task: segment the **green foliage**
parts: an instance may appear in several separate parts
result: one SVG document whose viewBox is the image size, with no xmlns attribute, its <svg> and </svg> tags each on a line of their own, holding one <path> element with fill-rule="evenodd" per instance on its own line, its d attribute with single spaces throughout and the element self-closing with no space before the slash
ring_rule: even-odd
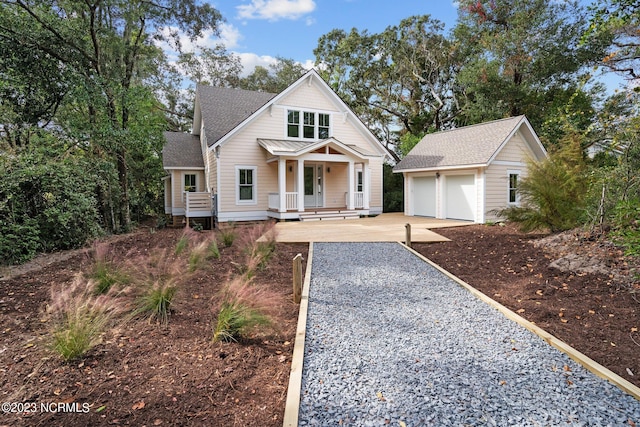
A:
<svg viewBox="0 0 640 427">
<path fill-rule="evenodd" d="M 639 5 L 637 0 L 601 0 L 588 7 L 591 13 L 588 27 L 581 40 L 581 44 L 593 43 L 594 40 L 605 41 L 609 47 L 606 55 L 601 58 L 601 64 L 609 69 L 630 79 L 636 79 L 640 74 L 638 59 L 640 55 L 640 34 L 637 30 L 640 26 L 640 16 L 638 12 Z"/>
<path fill-rule="evenodd" d="M 213 326 L 213 341 L 234 341 L 248 336 L 252 329 L 257 326 L 266 326 L 271 324 L 271 317 L 269 313 L 275 309 L 279 303 L 279 296 L 268 292 L 254 285 L 244 277 L 236 277 L 223 289 L 220 301 L 215 310 L 218 314 Z"/>
<path fill-rule="evenodd" d="M 102 260 L 95 263 L 90 277 L 95 283 L 95 290 L 96 294 L 106 294 L 116 285 L 124 285 L 129 284 L 130 280 L 126 272 L 107 261 Z"/>
<path fill-rule="evenodd" d="M 268 325 L 270 322 L 269 318 L 256 310 L 237 302 L 228 302 L 223 304 L 218 314 L 213 335 L 213 342 L 224 341 L 226 342 L 235 341 L 239 338 L 246 336 L 253 327 L 263 325 Z"/>
<path fill-rule="evenodd" d="M 236 235 L 235 226 L 231 224 L 227 227 L 221 229 L 220 231 L 222 239 L 222 241 L 225 247 L 231 247 L 234 242 L 236 238 Z"/>
<path fill-rule="evenodd" d="M 553 2 L 542 0 L 526 0 L 515 2 L 504 0 L 464 0 L 459 2 L 459 18 L 453 33 L 465 62 L 456 75 L 457 83 L 465 95 L 465 101 L 461 106 L 462 113 L 457 119 L 457 124 L 471 124 L 511 116 L 526 114 L 535 129 L 539 130 L 542 123 L 553 117 L 558 108 L 554 103 L 572 93 L 582 75 L 585 66 L 600 58 L 604 49 L 601 43 L 578 44 L 584 30 L 584 12 L 575 1 Z M 541 37 L 531 37 L 535 33 Z"/>
<path fill-rule="evenodd" d="M 90 281 L 86 282 L 77 279 L 71 286 L 58 290 L 52 290 L 51 304 L 46 309 L 52 318 L 53 330 L 51 336 L 51 348 L 66 361 L 74 360 L 82 356 L 101 341 L 101 336 L 113 322 L 120 309 L 116 300 L 107 295 L 95 296 L 93 292 L 95 284 Z"/>
<path fill-rule="evenodd" d="M 324 78 L 382 141 L 389 141 L 397 129 L 416 134 L 432 129 L 441 130 L 449 126 L 456 113 L 457 98 L 460 94 L 453 75 L 460 62 L 455 45 L 443 35 L 444 25 L 428 15 L 409 17 L 379 33 L 372 34 L 365 30 L 353 29 L 348 33 L 340 29 L 334 29 L 320 38 L 314 53 L 317 65 L 322 64 Z"/>
<path fill-rule="evenodd" d="M 23 263 L 35 257 L 42 247 L 39 236 L 39 231 L 36 220 L 31 218 L 26 218 L 20 223 L 14 223 L 2 221 L 0 224 L 0 265 L 5 264 L 18 264 Z"/>
<path fill-rule="evenodd" d="M 275 63 L 270 65 L 268 69 L 261 66 L 256 66 L 253 72 L 246 77 L 241 79 L 238 86 L 244 89 L 260 91 L 271 93 L 280 93 L 301 77 L 306 71 L 302 65 L 291 59 L 277 57 Z"/>
<path fill-rule="evenodd" d="M 41 139 L 39 147 L 23 151 L 20 156 L 8 157 L 0 160 L 0 236 L 0 242 L 14 245 L 13 249 L 6 248 L 6 244 L 1 245 L 2 263 L 24 262 L 40 251 L 49 251 L 76 248 L 81 246 L 100 233 L 100 223 L 95 194 L 95 179 L 90 164 L 82 156 L 64 156 L 64 148 L 47 139 Z"/>
<path fill-rule="evenodd" d="M 398 145 L 398 149 L 402 157 L 406 156 L 422 139 L 426 133 L 422 132 L 415 135 L 410 133 L 406 133 L 400 137 L 400 140 Z"/>
<path fill-rule="evenodd" d="M 179 240 L 176 245 L 175 251 L 174 251 L 176 255 L 181 255 L 187 248 L 189 244 L 189 240 L 187 236 L 183 235 Z"/>
<path fill-rule="evenodd" d="M 157 322 L 163 326 L 168 325 L 171 304 L 178 289 L 171 281 L 166 282 L 162 281 L 158 281 L 146 287 L 138 302 L 138 307 L 133 314 L 138 315 L 143 315 L 148 317 L 149 322 Z"/>
<path fill-rule="evenodd" d="M 529 231 L 539 229 L 549 229 L 552 233 L 570 229 L 581 225 L 585 218 L 586 196 L 588 185 L 579 137 L 575 137 L 567 145 L 554 152 L 545 160 L 537 163 L 530 162 L 528 168 L 528 176 L 520 181 L 518 191 L 520 195 L 522 206 L 510 207 L 500 211 L 500 215 L 519 224 L 523 231 Z"/>
<path fill-rule="evenodd" d="M 402 173 L 393 173 L 393 167 L 390 165 L 385 163 L 383 166 L 383 212 L 402 212 L 404 209 L 404 181 Z"/>
</svg>

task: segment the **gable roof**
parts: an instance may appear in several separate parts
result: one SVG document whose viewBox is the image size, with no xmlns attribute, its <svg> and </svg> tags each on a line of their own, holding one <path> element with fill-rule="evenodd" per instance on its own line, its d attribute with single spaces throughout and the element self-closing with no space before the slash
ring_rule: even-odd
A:
<svg viewBox="0 0 640 427">
<path fill-rule="evenodd" d="M 345 120 L 350 120 L 364 137 L 369 140 L 379 155 L 387 156 L 391 156 L 388 150 L 375 136 L 360 119 L 322 78 L 313 68 L 304 74 L 295 82 L 278 94 L 266 94 L 262 92 L 243 91 L 249 93 L 246 95 L 255 94 L 269 95 L 270 97 L 252 113 L 248 115 L 231 129 L 213 142 L 209 141 L 207 143 L 210 148 L 218 144 L 223 144 L 245 125 L 255 119 L 265 110 L 287 96 L 294 91 L 301 85 L 305 83 L 309 84 L 313 81 L 319 82 L 319 89 L 335 104 L 338 110 L 345 114 Z M 206 125 L 207 139 L 209 139 L 209 127 Z M 207 116 L 208 122 L 211 116 Z"/>
<path fill-rule="evenodd" d="M 275 97 L 277 94 L 239 89 L 215 87 L 203 85 L 198 85 L 196 89 L 196 102 L 200 107 L 202 117 L 206 117 L 205 128 L 208 146 L 212 146 L 246 119 Z M 194 133 L 199 133 L 200 129 L 194 129 Z"/>
<path fill-rule="evenodd" d="M 195 168 L 204 169 L 204 164 L 199 136 L 180 132 L 164 132 L 166 142 L 162 150 L 163 169 L 184 168 Z"/>
<path fill-rule="evenodd" d="M 546 152 L 525 116 L 518 116 L 430 134 L 426 135 L 394 168 L 394 172 L 413 170 L 448 168 L 470 166 L 487 166 L 517 131 L 522 130 L 532 150 L 538 158 L 546 157 Z"/>
<path fill-rule="evenodd" d="M 266 149 L 269 153 L 275 156 L 282 155 L 291 155 L 296 156 L 316 150 L 327 145 L 332 145 L 337 147 L 358 158 L 369 157 L 376 156 L 354 145 L 346 144 L 333 137 L 327 139 L 313 142 L 292 140 L 265 139 L 260 138 L 257 140 L 259 145 Z"/>
</svg>

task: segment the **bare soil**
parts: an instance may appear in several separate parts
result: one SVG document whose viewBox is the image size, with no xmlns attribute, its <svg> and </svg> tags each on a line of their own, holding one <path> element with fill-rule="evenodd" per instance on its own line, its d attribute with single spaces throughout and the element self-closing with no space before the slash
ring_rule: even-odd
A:
<svg viewBox="0 0 640 427">
<path fill-rule="evenodd" d="M 36 262 L 8 270 L 0 281 L 0 402 L 36 403 L 25 413 L 0 413 L 0 426 L 85 426 L 89 425 L 182 426 L 282 426 L 298 308 L 291 300 L 292 259 L 298 252 L 307 257 L 308 244 L 277 244 L 274 258 L 255 276 L 255 283 L 281 295 L 281 304 L 275 318 L 276 328 L 258 331 L 250 339 L 229 343 L 212 343 L 213 306 L 220 289 L 233 275 L 245 255 L 238 242 L 228 248 L 220 245 L 222 257 L 181 281 L 167 329 L 140 319 L 125 323 L 104 336 L 102 342 L 81 359 L 66 363 L 48 347 L 51 326 L 43 314 L 53 286 L 70 283 L 77 274 L 88 270 L 93 262 L 86 249 L 43 256 Z M 625 258 L 619 248 L 605 240 L 578 233 L 550 236 L 521 233 L 511 226 L 471 226 L 437 230 L 453 241 L 433 244 L 414 244 L 414 248 L 462 279 L 640 387 L 640 335 L 638 261 Z M 118 259 L 131 259 L 164 248 L 171 254 L 183 230 L 169 229 L 152 233 L 145 229 L 128 235 L 108 238 L 113 256 Z M 77 403 L 78 412 L 67 412 L 75 406 L 45 412 L 40 404 Z"/>
</svg>

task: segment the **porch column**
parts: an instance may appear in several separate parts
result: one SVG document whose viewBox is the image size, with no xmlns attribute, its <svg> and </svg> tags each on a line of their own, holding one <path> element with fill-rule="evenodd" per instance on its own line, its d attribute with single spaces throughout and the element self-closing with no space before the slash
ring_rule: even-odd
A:
<svg viewBox="0 0 640 427">
<path fill-rule="evenodd" d="M 304 212 L 304 170 L 304 163 L 303 159 L 299 158 L 298 157 L 297 162 L 298 169 L 297 167 L 297 194 L 298 212 Z"/>
<path fill-rule="evenodd" d="M 371 182 L 371 177 L 369 163 L 364 161 L 363 166 L 363 209 L 369 210 L 370 206 Z"/>
<path fill-rule="evenodd" d="M 278 181 L 279 203 L 279 212 L 286 212 L 286 160 L 281 157 L 278 160 Z"/>
<path fill-rule="evenodd" d="M 347 204 L 347 210 L 354 210 L 354 199 L 355 177 L 355 164 L 351 159 L 348 164 L 348 175 L 347 179 L 348 181 Z"/>
</svg>

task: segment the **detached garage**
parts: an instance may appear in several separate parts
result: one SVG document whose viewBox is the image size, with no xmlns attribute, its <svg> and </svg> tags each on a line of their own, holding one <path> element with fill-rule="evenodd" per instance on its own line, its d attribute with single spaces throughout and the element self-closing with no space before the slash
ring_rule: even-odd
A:
<svg viewBox="0 0 640 427">
<path fill-rule="evenodd" d="M 465 220 L 480 223 L 498 219 L 493 211 L 520 204 L 516 186 L 519 180 L 527 175 L 527 163 L 529 159 L 540 161 L 546 157 L 546 151 L 525 116 L 519 116 L 426 135 L 394 169 L 394 173 L 403 173 L 405 185 L 405 215 Z"/>
</svg>

